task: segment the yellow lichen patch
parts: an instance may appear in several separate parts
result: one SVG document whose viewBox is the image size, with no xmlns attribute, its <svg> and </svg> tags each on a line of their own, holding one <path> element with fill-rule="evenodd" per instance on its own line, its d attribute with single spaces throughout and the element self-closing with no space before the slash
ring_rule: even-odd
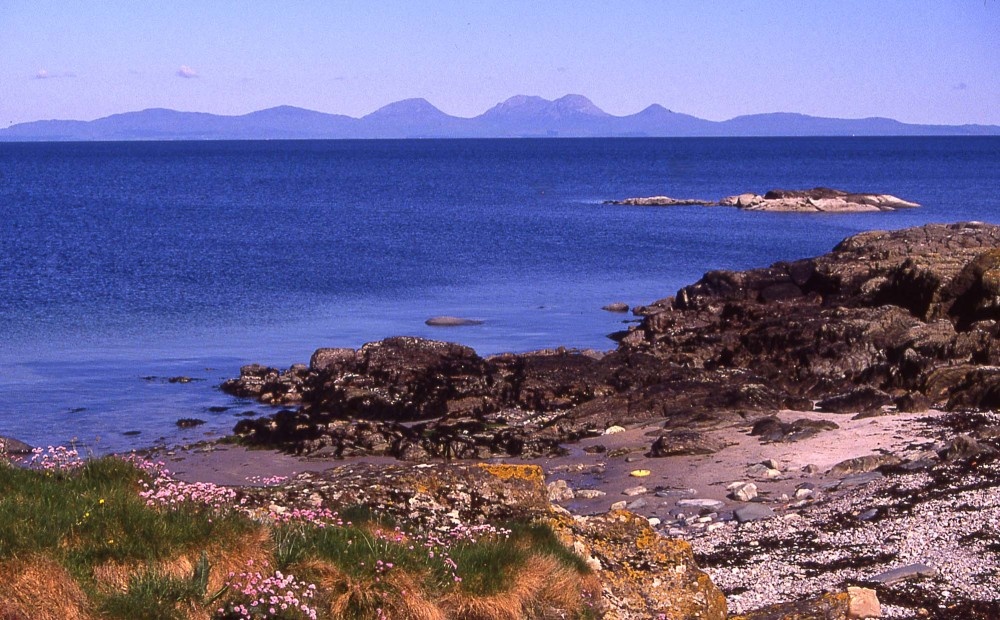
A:
<svg viewBox="0 0 1000 620">
<path fill-rule="evenodd" d="M 11 560 L 0 562 L 0 617 L 27 618 L 34 620 L 88 620 L 91 616 L 87 613 L 88 601 L 79 586 L 62 566 L 50 558 L 43 556 L 35 556 L 22 560 Z"/>
<path fill-rule="evenodd" d="M 504 481 L 514 479 L 537 483 L 544 483 L 544 476 L 542 468 L 536 465 L 518 464 L 507 464 L 501 463 L 497 464 L 483 463 L 479 463 L 478 466 L 490 474 Z"/>
</svg>

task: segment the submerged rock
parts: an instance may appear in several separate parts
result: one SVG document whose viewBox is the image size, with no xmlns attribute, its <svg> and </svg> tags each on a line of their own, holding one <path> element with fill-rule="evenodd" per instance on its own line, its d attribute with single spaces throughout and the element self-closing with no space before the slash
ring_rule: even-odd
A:
<svg viewBox="0 0 1000 620">
<path fill-rule="evenodd" d="M 438 316 L 429 318 L 425 322 L 426 325 L 430 326 L 449 327 L 482 325 L 484 322 L 480 320 L 464 318 L 452 316 Z"/>
</svg>

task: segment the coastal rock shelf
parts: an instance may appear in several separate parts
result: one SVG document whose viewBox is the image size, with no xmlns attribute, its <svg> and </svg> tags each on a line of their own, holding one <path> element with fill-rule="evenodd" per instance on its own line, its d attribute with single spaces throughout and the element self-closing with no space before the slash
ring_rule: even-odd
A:
<svg viewBox="0 0 1000 620">
<path fill-rule="evenodd" d="M 413 338 L 391 338 L 357 349 L 319 349 L 308 366 L 298 364 L 286 371 L 251 364 L 222 388 L 229 393 L 273 404 L 296 406 L 265 418 L 241 421 L 234 431 L 248 443 L 273 446 L 295 452 L 343 456 L 372 454 L 419 460 L 428 457 L 484 458 L 497 455 L 526 456 L 559 453 L 565 443 L 601 434 L 610 426 L 662 420 L 666 430 L 732 422 L 757 412 L 760 418 L 782 409 L 811 410 L 817 400 L 834 412 L 849 402 L 873 414 L 894 410 L 994 408 L 1000 404 L 1000 348 L 997 344 L 1000 315 L 1000 227 L 977 222 L 858 234 L 843 241 L 830 254 L 743 272 L 713 271 L 673 296 L 633 310 L 643 321 L 614 336 L 620 345 L 610 354 L 562 349 L 482 358 L 465 346 Z M 661 440 L 656 451 L 671 451 Z"/>
<path fill-rule="evenodd" d="M 834 213 L 892 211 L 920 207 L 918 203 L 907 201 L 887 194 L 851 193 L 841 190 L 820 187 L 807 190 L 772 190 L 762 195 L 747 193 L 727 197 L 715 202 L 696 199 L 678 199 L 665 196 L 643 197 L 611 201 L 606 204 L 637 206 L 730 206 L 749 211 L 793 212 L 798 213 Z"/>
</svg>

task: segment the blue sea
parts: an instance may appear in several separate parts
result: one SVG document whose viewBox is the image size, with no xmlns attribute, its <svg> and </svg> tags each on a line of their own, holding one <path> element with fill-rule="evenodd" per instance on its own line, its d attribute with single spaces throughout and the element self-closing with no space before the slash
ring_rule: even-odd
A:
<svg viewBox="0 0 1000 620">
<path fill-rule="evenodd" d="M 860 231 L 966 220 L 1000 221 L 1000 138 L 606 139 L 198 142 L 0 144 L 0 433 L 35 444 L 72 443 L 95 453 L 191 442 L 226 433 L 245 412 L 264 413 L 266 408 L 222 394 L 216 387 L 250 361 L 282 366 L 304 361 L 319 346 L 354 346 L 393 335 L 415 335 L 463 342 L 483 354 L 553 347 L 613 349 L 607 334 L 622 329 L 629 317 L 600 310 L 608 302 L 646 303 L 668 296 L 712 268 L 742 269 L 824 253 L 846 236 Z M 890 213 L 825 215 L 749 213 L 726 208 L 609 206 L 604 200 L 649 195 L 712 199 L 748 191 L 818 186 L 891 194 L 921 203 L 923 208 Z M 434 329 L 423 322 L 436 314 L 484 320 L 482 326 Z M 183 431 L 174 424 L 178 418 L 203 418 L 205 425 Z M 195 379 L 189 383 L 170 383 L 178 375 Z"/>
</svg>

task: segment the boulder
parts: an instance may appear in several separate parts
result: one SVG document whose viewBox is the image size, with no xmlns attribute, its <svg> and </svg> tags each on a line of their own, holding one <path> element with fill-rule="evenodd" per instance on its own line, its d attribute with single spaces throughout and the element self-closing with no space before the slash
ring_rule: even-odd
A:
<svg viewBox="0 0 1000 620">
<path fill-rule="evenodd" d="M 771 518 L 775 516 L 774 510 L 768 506 L 758 503 L 750 503 L 745 505 L 741 506 L 734 510 L 734 517 L 739 523 L 743 523 Z"/>
<path fill-rule="evenodd" d="M 0 457 L 21 456 L 31 454 L 32 450 L 31 446 L 16 439 L 0 436 Z"/>
<path fill-rule="evenodd" d="M 602 307 L 602 309 L 609 312 L 618 313 L 627 313 L 629 310 L 629 305 L 624 302 L 613 302 Z"/>
<path fill-rule="evenodd" d="M 862 474 L 875 471 L 881 467 L 897 465 L 903 462 L 901 459 L 893 455 L 883 454 L 874 454 L 865 456 L 848 459 L 838 463 L 831 468 L 830 473 L 835 476 L 843 476 L 853 474 Z"/>
<path fill-rule="evenodd" d="M 751 429 L 750 436 L 758 436 L 762 442 L 793 442 L 808 438 L 824 431 L 838 429 L 839 425 L 831 421 L 802 418 L 789 422 L 784 422 L 774 415 L 756 420 Z"/>
<path fill-rule="evenodd" d="M 870 386 L 863 386 L 847 392 L 834 395 L 817 402 L 817 406 L 821 411 L 836 413 L 854 413 L 874 411 L 892 403 L 892 398 L 886 392 Z"/>
<path fill-rule="evenodd" d="M 703 455 L 712 454 L 725 448 L 727 444 L 722 440 L 703 432 L 682 430 L 675 429 L 659 436 L 654 442 L 647 456 L 654 457 L 662 457 L 684 455 Z"/>
</svg>

